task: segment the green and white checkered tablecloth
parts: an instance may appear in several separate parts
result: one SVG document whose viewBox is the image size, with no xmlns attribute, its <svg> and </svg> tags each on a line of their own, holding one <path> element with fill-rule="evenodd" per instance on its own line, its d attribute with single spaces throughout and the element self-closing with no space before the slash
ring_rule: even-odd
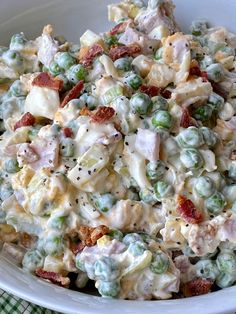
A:
<svg viewBox="0 0 236 314">
<path fill-rule="evenodd" d="M 3 314 L 60 314 L 57 312 L 55 312 L 36 305 L 28 302 L 12 295 L 0 289 L 0 313 Z"/>
</svg>

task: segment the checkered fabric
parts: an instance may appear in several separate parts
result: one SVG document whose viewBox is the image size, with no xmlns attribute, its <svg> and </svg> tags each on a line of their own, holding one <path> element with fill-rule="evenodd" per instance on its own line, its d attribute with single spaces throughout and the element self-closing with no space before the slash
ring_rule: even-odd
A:
<svg viewBox="0 0 236 314">
<path fill-rule="evenodd" d="M 18 298 L 12 295 L 11 295 L 0 289 L 0 313 L 3 314 L 60 314 L 57 312 L 55 312 L 36 305 L 29 303 L 26 301 Z"/>
</svg>

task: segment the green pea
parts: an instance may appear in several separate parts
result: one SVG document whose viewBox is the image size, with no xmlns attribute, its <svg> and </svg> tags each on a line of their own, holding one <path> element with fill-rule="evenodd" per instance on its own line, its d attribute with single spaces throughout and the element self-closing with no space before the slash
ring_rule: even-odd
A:
<svg viewBox="0 0 236 314">
<path fill-rule="evenodd" d="M 78 253 L 76 256 L 76 261 L 75 259 L 76 266 L 78 269 L 84 272 L 86 272 L 85 266 L 83 260 L 82 262 L 81 253 Z"/>
<path fill-rule="evenodd" d="M 212 106 L 213 110 L 217 112 L 221 110 L 223 108 L 224 104 L 224 98 L 217 94 L 213 92 L 210 96 L 208 101 L 211 106 Z"/>
<path fill-rule="evenodd" d="M 203 122 L 207 121 L 208 120 L 209 120 L 212 115 L 213 111 L 212 107 L 209 105 L 203 105 L 205 106 L 198 107 L 194 112 L 193 116 L 194 118 Z"/>
<path fill-rule="evenodd" d="M 133 95 L 130 101 L 130 105 L 132 109 L 135 113 L 137 113 L 141 115 L 146 115 L 150 109 L 151 104 L 151 100 L 149 96 L 147 94 L 141 93 L 137 93 Z"/>
<path fill-rule="evenodd" d="M 151 99 L 153 104 L 152 108 L 152 112 L 154 112 L 158 110 L 164 110 L 164 111 L 168 110 L 168 101 L 164 98 L 161 96 L 154 96 L 156 97 L 152 97 L 152 99 Z"/>
<path fill-rule="evenodd" d="M 72 87 L 71 83 L 70 83 L 65 74 L 60 74 L 55 77 L 63 81 L 62 93 L 63 92 L 70 90 Z"/>
<path fill-rule="evenodd" d="M 8 66 L 18 70 L 20 70 L 22 71 L 24 63 L 24 59 L 23 58 L 18 51 L 12 50 L 7 50 L 2 56 L 2 57 L 4 61 Z"/>
<path fill-rule="evenodd" d="M 6 222 L 6 212 L 1 209 L 0 210 L 0 224 L 5 224 Z"/>
<path fill-rule="evenodd" d="M 212 196 L 206 199 L 204 204 L 206 209 L 207 209 L 210 214 L 216 215 L 220 214 L 222 210 L 223 210 L 226 205 L 226 201 L 224 195 L 221 193 L 216 191 Z"/>
<path fill-rule="evenodd" d="M 67 217 L 65 216 L 59 216 L 61 217 L 56 217 L 52 219 L 51 218 L 50 226 L 55 229 L 61 230 L 64 226 L 66 222 Z"/>
<path fill-rule="evenodd" d="M 166 166 L 164 162 L 160 160 L 153 162 L 149 162 L 146 167 L 146 172 L 149 179 L 153 181 L 156 181 L 162 178 L 164 175 L 166 171 Z"/>
<path fill-rule="evenodd" d="M 208 55 L 204 56 L 204 58 L 200 61 L 200 65 L 201 69 L 206 70 L 206 68 L 214 63 L 214 59 L 210 56 L 206 56 Z"/>
<path fill-rule="evenodd" d="M 98 197 L 95 203 L 95 204 L 98 208 L 100 211 L 104 212 L 104 213 L 109 211 L 110 210 L 111 210 L 115 203 L 115 199 L 113 195 L 108 193 L 106 194 L 100 195 L 100 197 Z"/>
<path fill-rule="evenodd" d="M 173 187 L 167 183 L 163 181 L 158 181 L 154 186 L 155 195 L 158 200 L 163 200 L 161 199 L 169 197 L 173 195 L 174 191 Z"/>
<path fill-rule="evenodd" d="M 196 170 L 200 168 L 204 165 L 204 161 L 202 156 L 198 150 L 194 149 L 183 149 L 185 150 L 181 151 L 180 158 L 181 161 L 184 166 L 188 169 L 192 170 Z"/>
<path fill-rule="evenodd" d="M 120 230 L 116 229 L 110 229 L 110 231 L 108 235 L 113 238 L 121 242 L 123 238 L 123 234 Z"/>
<path fill-rule="evenodd" d="M 211 196 L 214 192 L 215 191 L 213 182 L 212 181 L 209 177 L 205 176 L 203 176 L 196 179 L 196 184 L 195 182 L 194 188 L 197 193 L 200 197 L 207 198 Z"/>
<path fill-rule="evenodd" d="M 50 64 L 49 69 L 49 73 L 53 75 L 53 76 L 57 76 L 64 72 L 64 70 L 54 61 L 53 60 Z"/>
<path fill-rule="evenodd" d="M 151 121 L 152 121 L 152 124 L 155 128 L 159 128 L 170 129 L 172 125 L 172 118 L 169 112 L 167 112 L 169 111 L 159 110 L 155 112 Z"/>
<path fill-rule="evenodd" d="M 196 255 L 190 247 L 189 245 L 186 245 L 183 250 L 183 254 L 188 257 L 196 257 Z"/>
<path fill-rule="evenodd" d="M 218 140 L 217 134 L 209 128 L 207 127 L 201 127 L 199 130 L 201 133 L 203 137 L 203 139 L 206 145 L 208 145 L 210 147 L 214 147 L 216 144 Z"/>
<path fill-rule="evenodd" d="M 232 209 L 232 212 L 236 214 L 236 201 L 235 201 L 232 206 L 231 211 Z"/>
<path fill-rule="evenodd" d="M 14 81 L 9 90 L 12 95 L 16 97 L 25 96 L 27 95 L 27 91 L 25 90 L 24 86 L 20 80 L 15 80 L 17 81 Z"/>
<path fill-rule="evenodd" d="M 210 81 L 214 81 L 214 82 L 218 83 L 224 80 L 225 78 L 225 71 L 223 65 L 222 65 L 218 63 L 214 63 L 206 68 L 207 75 Z"/>
<path fill-rule="evenodd" d="M 211 260 L 200 260 L 195 264 L 196 270 L 196 274 L 197 272 L 198 277 L 201 277 L 209 279 L 215 280 L 218 275 L 219 275 L 219 271 L 216 265 L 215 261 Z"/>
<path fill-rule="evenodd" d="M 150 204 L 154 205 L 157 201 L 153 192 L 147 189 L 142 189 L 141 191 L 140 189 L 139 195 L 140 199 L 144 202 L 148 204 Z"/>
<path fill-rule="evenodd" d="M 6 183 L 0 186 L 0 197 L 2 201 L 3 201 L 9 198 L 14 192 L 11 185 L 9 184 L 11 183 Z"/>
<path fill-rule="evenodd" d="M 157 61 L 162 59 L 163 55 L 164 48 L 162 47 L 158 49 L 157 49 L 154 56 L 154 59 L 157 60 Z"/>
<path fill-rule="evenodd" d="M 224 46 L 226 47 L 223 47 L 219 50 L 226 56 L 224 57 L 235 56 L 235 50 L 234 48 L 229 46 Z"/>
<path fill-rule="evenodd" d="M 36 269 L 44 267 L 43 266 L 44 258 L 38 250 L 31 250 L 25 253 L 22 263 L 23 268 L 27 269 L 28 271 L 34 273 Z"/>
<path fill-rule="evenodd" d="M 233 164 L 231 164 L 229 168 L 228 175 L 228 177 L 234 181 L 235 183 L 236 179 L 236 166 Z"/>
<path fill-rule="evenodd" d="M 46 239 L 45 238 L 43 249 L 46 253 L 47 254 L 53 256 L 58 256 L 62 254 L 64 250 L 64 247 L 63 240 L 62 236 L 58 235 L 53 235 L 55 236 L 51 236 Z"/>
<path fill-rule="evenodd" d="M 129 245 L 129 249 L 128 249 L 131 254 L 136 257 L 139 256 L 143 255 L 144 252 L 148 249 L 146 244 L 142 241 L 143 242 L 139 241 L 135 241 L 137 242 L 134 242 Z"/>
<path fill-rule="evenodd" d="M 91 110 L 92 110 L 96 109 L 99 105 L 99 101 L 98 97 L 97 97 L 93 95 L 88 95 L 87 99 L 86 100 L 87 107 Z"/>
<path fill-rule="evenodd" d="M 153 273 L 157 274 L 161 274 L 165 273 L 168 269 L 170 264 L 168 256 L 164 253 L 160 251 L 158 252 L 154 253 L 152 261 L 150 265 L 150 269 Z"/>
<path fill-rule="evenodd" d="M 125 84 L 129 85 L 129 86 L 135 90 L 137 90 L 142 84 L 142 78 L 138 75 L 136 73 L 132 73 L 133 72 L 129 73 L 129 74 L 125 76 L 125 81 L 124 79 Z"/>
<path fill-rule="evenodd" d="M 207 22 L 204 20 L 200 19 L 200 20 L 193 21 L 190 28 L 192 35 L 197 36 L 201 36 L 207 33 Z"/>
<path fill-rule="evenodd" d="M 15 173 L 21 170 L 20 169 L 20 168 L 18 163 L 16 159 L 12 158 L 12 159 L 7 160 L 4 165 L 5 170 L 9 173 Z"/>
<path fill-rule="evenodd" d="M 118 278 L 119 274 L 119 270 L 117 266 L 116 262 L 117 261 L 112 258 L 107 256 L 103 256 L 95 262 L 94 267 L 94 273 L 97 279 L 104 281 L 112 281 Z"/>
<path fill-rule="evenodd" d="M 220 271 L 220 272 L 227 273 L 235 273 L 236 269 L 236 257 L 234 253 L 225 253 L 227 252 L 218 254 L 216 261 L 216 263 Z"/>
<path fill-rule="evenodd" d="M 190 127 L 181 131 L 177 137 L 177 141 L 180 147 L 183 148 L 197 148 L 202 145 L 203 145 L 204 141 L 203 142 L 203 137 L 201 133 L 198 128 L 194 127 Z"/>
<path fill-rule="evenodd" d="M 100 282 L 99 285 L 98 290 L 100 294 L 104 297 L 117 297 L 119 295 L 120 289 L 120 284 L 116 281 L 112 281 L 114 282 Z"/>
<path fill-rule="evenodd" d="M 10 49 L 12 50 L 16 49 L 16 50 L 25 46 L 27 42 L 27 38 L 26 40 L 24 33 L 22 32 L 18 34 L 14 34 L 11 38 L 10 45 Z"/>
<path fill-rule="evenodd" d="M 69 81 L 75 84 L 82 80 L 86 80 L 85 79 L 88 73 L 86 69 L 81 64 L 78 64 L 71 66 L 66 73 L 66 75 Z"/>
<path fill-rule="evenodd" d="M 64 157 L 73 157 L 75 152 L 74 140 L 73 142 L 73 140 L 69 138 L 64 138 L 66 139 L 63 139 L 60 145 L 60 155 Z"/>
<path fill-rule="evenodd" d="M 67 52 L 59 52 L 61 53 L 57 53 L 56 57 L 55 55 L 55 60 L 59 66 L 61 68 L 65 70 L 67 70 L 73 65 L 76 63 L 76 59 L 73 57 Z"/>
<path fill-rule="evenodd" d="M 107 45 L 110 47 L 110 46 L 117 45 L 118 43 L 118 39 L 116 35 L 111 35 L 109 36 L 105 36 L 104 41 L 106 44 Z"/>
<path fill-rule="evenodd" d="M 131 71 L 132 67 L 132 63 L 133 59 L 132 57 L 126 57 L 118 59 L 114 62 L 114 65 L 117 69 L 125 72 L 130 71 Z"/>
<path fill-rule="evenodd" d="M 208 44 L 209 53 L 212 55 L 215 55 L 218 51 L 226 46 L 226 43 L 224 42 L 218 42 L 210 41 L 209 39 Z"/>
<path fill-rule="evenodd" d="M 222 273 L 217 277 L 216 282 L 217 286 L 218 286 L 223 289 L 224 288 L 230 287 L 231 286 L 235 283 L 236 279 L 236 278 L 235 274 L 227 273 Z"/>
<path fill-rule="evenodd" d="M 128 246 L 132 243 L 138 242 L 139 240 L 139 242 L 142 241 L 142 237 L 139 234 L 135 233 L 131 233 L 126 235 L 125 235 L 123 239 L 123 243 Z"/>
</svg>

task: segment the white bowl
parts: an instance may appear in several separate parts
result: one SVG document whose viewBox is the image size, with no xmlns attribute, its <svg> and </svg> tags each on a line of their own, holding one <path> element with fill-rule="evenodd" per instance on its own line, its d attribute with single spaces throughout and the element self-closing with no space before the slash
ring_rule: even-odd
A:
<svg viewBox="0 0 236 314">
<path fill-rule="evenodd" d="M 128 314 L 132 313 L 139 314 L 148 313 L 183 314 L 187 313 L 196 314 L 202 313 L 206 314 L 231 313 L 236 311 L 236 286 L 206 295 L 187 299 L 160 301 L 133 301 L 111 300 L 64 289 L 45 282 L 24 272 L 0 254 L 0 288 L 36 304 L 65 313 L 95 314 Z M 0 0 L 0 44 L 7 44 L 12 34 L 22 31 L 28 36 L 32 38 L 40 34 L 43 26 L 48 23 L 55 25 L 56 32 L 65 36 L 70 40 L 78 41 L 81 34 L 88 28 L 98 32 L 103 31 L 109 27 L 106 17 L 106 5 L 113 0 L 52 0 Z M 214 25 L 223 25 L 236 32 L 235 14 L 236 10 L 236 0 L 174 0 L 177 6 L 176 15 L 180 25 L 186 30 L 194 18 L 202 17 L 206 18 Z"/>
</svg>

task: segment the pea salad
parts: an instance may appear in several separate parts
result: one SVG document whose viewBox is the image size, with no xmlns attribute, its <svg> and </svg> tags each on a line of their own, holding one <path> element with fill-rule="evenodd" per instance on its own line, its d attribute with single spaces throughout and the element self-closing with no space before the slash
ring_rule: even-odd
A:
<svg viewBox="0 0 236 314">
<path fill-rule="evenodd" d="M 100 35 L 88 29 L 81 37 L 79 43 L 68 42 L 64 37 L 55 35 L 51 25 L 44 26 L 42 35 L 34 40 L 27 39 L 23 33 L 13 34 L 8 47 L 0 46 L 0 227 L 0 246 L 2 253 L 13 257 L 16 262 L 27 271 L 43 279 L 58 285 L 83 292 L 95 288 L 102 297 L 136 300 L 166 299 L 196 296 L 231 286 L 236 282 L 236 35 L 221 26 L 211 27 L 203 18 L 193 22 L 188 34 L 182 32 L 174 18 L 174 6 L 171 0 L 149 0 L 147 5 L 141 0 L 126 0 L 108 7 L 109 20 L 116 23 L 111 29 Z"/>
</svg>

